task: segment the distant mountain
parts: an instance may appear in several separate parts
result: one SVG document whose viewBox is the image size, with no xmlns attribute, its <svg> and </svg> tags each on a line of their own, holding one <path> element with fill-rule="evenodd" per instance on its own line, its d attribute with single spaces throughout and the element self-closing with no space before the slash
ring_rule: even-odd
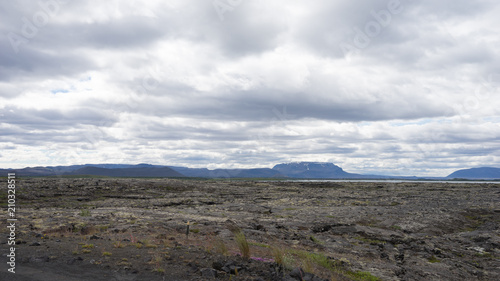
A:
<svg viewBox="0 0 500 281">
<path fill-rule="evenodd" d="M 28 167 L 20 169 L 0 169 L 0 176 L 14 172 L 17 176 L 22 177 L 60 176 L 69 175 L 88 175 L 118 177 L 189 177 L 212 178 L 282 178 L 315 179 L 396 179 L 405 180 L 430 179 L 434 180 L 459 179 L 500 179 L 500 168 L 494 168 L 488 167 L 467 169 L 457 171 L 444 178 L 430 178 L 394 176 L 369 175 L 350 173 L 346 172 L 340 167 L 332 163 L 316 162 L 295 162 L 275 165 L 272 169 L 266 168 L 242 169 L 216 169 L 212 170 L 205 168 L 194 168 L 144 164 L 92 164 L 61 166 L 33 167 Z"/>
<path fill-rule="evenodd" d="M 273 167 L 273 169 L 288 177 L 293 178 L 320 178 L 324 179 L 335 178 L 362 178 L 367 176 L 358 174 L 354 174 L 343 171 L 343 169 L 331 163 L 313 162 L 295 162 L 293 163 L 279 164 Z"/>
<path fill-rule="evenodd" d="M 458 170 L 447 176 L 447 178 L 452 179 L 500 179 L 500 168 L 486 167 L 482 167 L 480 168 L 475 168 Z"/>
<path fill-rule="evenodd" d="M 206 168 L 194 168 L 180 167 L 170 166 L 168 167 L 188 177 L 216 178 L 281 178 L 286 177 L 277 171 L 267 168 L 243 169 L 220 169 L 210 170 Z"/>
<path fill-rule="evenodd" d="M 8 173 L 16 173 L 16 176 L 21 177 L 34 176 L 32 177 L 41 176 L 53 176 L 57 175 L 56 171 L 50 168 L 46 167 L 25 167 L 27 168 L 19 169 L 0 169 L 0 175 L 5 175 Z"/>
<path fill-rule="evenodd" d="M 168 167 L 158 167 L 150 165 L 137 165 L 132 167 L 122 168 L 104 168 L 88 166 L 66 173 L 66 175 L 91 175 L 98 176 L 121 177 L 185 177 L 181 174 Z"/>
</svg>

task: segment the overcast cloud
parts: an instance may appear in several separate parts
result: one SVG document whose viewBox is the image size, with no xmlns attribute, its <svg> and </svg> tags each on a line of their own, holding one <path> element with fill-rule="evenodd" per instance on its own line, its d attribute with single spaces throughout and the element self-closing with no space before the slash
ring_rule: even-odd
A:
<svg viewBox="0 0 500 281">
<path fill-rule="evenodd" d="M 294 161 L 331 161 L 348 171 L 400 175 L 444 176 L 456 169 L 483 166 L 500 166 L 500 33 L 500 4 L 493 0 L 448 0 L 292 1 L 230 0 L 126 1 L 3 1 L 0 6 L 0 168 L 93 163 L 144 163 L 216 168 L 270 167 L 278 163 Z"/>
</svg>

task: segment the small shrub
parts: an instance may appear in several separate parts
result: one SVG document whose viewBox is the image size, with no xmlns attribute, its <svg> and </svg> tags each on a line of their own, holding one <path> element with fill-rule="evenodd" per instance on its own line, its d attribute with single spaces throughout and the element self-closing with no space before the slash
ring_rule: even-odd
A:
<svg viewBox="0 0 500 281">
<path fill-rule="evenodd" d="M 156 268 L 152 270 L 154 271 L 152 272 L 158 272 L 156 273 L 164 274 L 165 273 L 165 269 L 161 268 Z"/>
<path fill-rule="evenodd" d="M 279 265 L 283 265 L 284 258 L 285 252 L 281 249 L 283 248 L 277 247 L 272 247 L 271 249 L 271 253 L 275 262 Z"/>
<path fill-rule="evenodd" d="M 314 242 L 315 244 L 322 245 L 324 244 L 324 242 L 320 240 L 313 236 L 310 236 L 310 240 Z"/>
<path fill-rule="evenodd" d="M 146 241 L 144 244 L 145 247 L 148 248 L 158 248 L 158 246 L 154 244 L 150 243 L 152 242 Z"/>
<path fill-rule="evenodd" d="M 397 225 L 392 225 L 391 228 L 395 230 L 402 230 L 402 227 Z"/>
<path fill-rule="evenodd" d="M 427 260 L 431 263 L 438 263 L 442 261 L 440 260 L 434 256 L 431 257 Z"/>
<path fill-rule="evenodd" d="M 113 242 L 113 247 L 116 248 L 122 248 L 125 246 L 120 242 L 122 241 L 117 241 Z"/>
<path fill-rule="evenodd" d="M 89 209 L 82 209 L 80 213 L 80 216 L 86 217 L 91 216 L 91 213 Z"/>
</svg>

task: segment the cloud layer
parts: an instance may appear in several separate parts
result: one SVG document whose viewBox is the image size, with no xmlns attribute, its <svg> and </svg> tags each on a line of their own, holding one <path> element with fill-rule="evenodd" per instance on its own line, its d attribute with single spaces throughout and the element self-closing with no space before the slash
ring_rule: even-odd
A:
<svg viewBox="0 0 500 281">
<path fill-rule="evenodd" d="M 494 1 L 379 0 L 375 1 L 271 1 L 150 1 L 146 4 L 138 1 L 108 1 L 99 4 L 82 1 L 41 0 L 0 3 L 0 123 L 0 167 L 10 167 L 107 162 L 112 163 L 135 163 L 144 162 L 195 167 L 269 167 L 276 163 L 292 161 L 330 161 L 351 172 L 367 172 L 391 174 L 441 176 L 460 168 L 500 165 L 500 100 L 498 94 L 500 84 L 499 37 L 494 27 L 499 25 L 500 5 Z"/>
</svg>

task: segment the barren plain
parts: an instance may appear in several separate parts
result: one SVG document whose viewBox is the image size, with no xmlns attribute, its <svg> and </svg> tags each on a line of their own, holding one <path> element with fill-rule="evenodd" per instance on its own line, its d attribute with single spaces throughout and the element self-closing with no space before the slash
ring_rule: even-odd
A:
<svg viewBox="0 0 500 281">
<path fill-rule="evenodd" d="M 500 280 L 500 184 L 488 183 L 348 182 L 314 182 L 106 178 L 23 178 L 17 182 L 16 274 L 7 271 L 6 257 L 8 253 L 6 212 L 7 198 L 5 189 L 0 190 L 2 211 L 0 225 L 2 262 L 0 280 L 270 280 Z"/>
</svg>

